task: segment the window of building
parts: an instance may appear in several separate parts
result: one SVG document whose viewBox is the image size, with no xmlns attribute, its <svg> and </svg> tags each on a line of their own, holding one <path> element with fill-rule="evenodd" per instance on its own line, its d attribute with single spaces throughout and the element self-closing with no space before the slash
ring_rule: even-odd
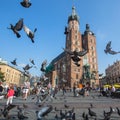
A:
<svg viewBox="0 0 120 120">
<path fill-rule="evenodd" d="M 91 38 L 90 40 L 91 44 L 93 42 Z"/>
<path fill-rule="evenodd" d="M 94 52 L 92 50 L 92 56 L 94 56 Z"/>
<path fill-rule="evenodd" d="M 77 73 L 76 75 L 76 79 L 80 78 L 79 77 Z"/>
<path fill-rule="evenodd" d="M 95 47 L 91 46 L 91 50 L 94 50 L 94 48 Z"/>
<path fill-rule="evenodd" d="M 75 35 L 75 40 L 77 40 L 77 35 Z"/>
<path fill-rule="evenodd" d="M 75 45 L 78 45 L 78 41 L 77 42 L 76 40 Z"/>
<path fill-rule="evenodd" d="M 7 69 L 7 72 L 9 72 L 9 69 Z"/>
<path fill-rule="evenodd" d="M 77 30 L 75 30 L 76 35 L 77 34 Z"/>
</svg>

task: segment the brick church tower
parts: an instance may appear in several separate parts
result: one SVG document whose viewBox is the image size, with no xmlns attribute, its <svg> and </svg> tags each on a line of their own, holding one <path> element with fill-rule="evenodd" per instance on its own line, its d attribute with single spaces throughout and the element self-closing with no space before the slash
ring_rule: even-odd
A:
<svg viewBox="0 0 120 120">
<path fill-rule="evenodd" d="M 61 86 L 64 84 L 64 85 L 69 87 L 73 87 L 74 83 L 78 83 L 82 82 L 82 83 L 86 84 L 86 82 L 89 82 L 91 86 L 97 85 L 99 84 L 98 75 L 97 53 L 96 50 L 96 39 L 94 34 L 90 29 L 89 25 L 87 23 L 86 25 L 86 29 L 84 33 L 85 34 L 81 34 L 79 30 L 80 28 L 79 23 L 80 25 L 79 17 L 76 12 L 75 7 L 72 7 L 72 13 L 68 18 L 68 24 L 65 28 L 66 41 L 65 45 L 65 49 L 72 51 L 76 50 L 79 51 L 88 50 L 88 53 L 82 57 L 80 57 L 80 63 L 79 61 L 80 66 L 75 65 L 70 55 L 65 52 L 65 51 L 52 60 L 51 64 L 55 65 L 54 66 L 54 71 L 52 71 L 50 79 L 52 79 L 52 83 L 54 87 L 56 85 Z"/>
<path fill-rule="evenodd" d="M 67 28 L 68 34 L 66 34 L 66 44 L 65 48 L 71 51 L 77 50 L 78 51 L 82 51 L 83 47 L 82 49 L 82 41 L 81 34 L 79 30 L 79 17 L 76 12 L 75 9 L 75 7 L 72 7 L 72 13 L 68 18 L 68 24 Z M 79 63 L 80 65 L 79 67 L 75 65 L 72 59 L 71 59 L 70 55 L 66 54 L 66 61 L 67 59 L 66 63 L 68 67 L 66 68 L 69 68 L 67 72 L 68 79 L 72 87 L 74 83 L 79 82 L 82 76 L 82 57 Z M 68 63 L 69 60 L 69 65 Z"/>
</svg>

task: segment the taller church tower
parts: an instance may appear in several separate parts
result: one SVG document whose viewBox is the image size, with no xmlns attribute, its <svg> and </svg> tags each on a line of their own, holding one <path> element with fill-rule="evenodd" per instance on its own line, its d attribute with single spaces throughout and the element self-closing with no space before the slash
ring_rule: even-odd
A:
<svg viewBox="0 0 120 120">
<path fill-rule="evenodd" d="M 76 12 L 75 7 L 72 7 L 72 13 L 68 18 L 68 22 L 67 31 L 68 33 L 66 35 L 66 47 L 65 45 L 66 49 L 67 49 L 71 51 L 78 50 L 76 51 L 81 51 L 83 50 L 82 45 L 82 41 L 81 34 L 79 30 L 79 17 Z M 74 82 L 75 83 L 78 83 L 80 80 L 82 76 L 82 59 L 81 57 L 80 65 L 79 67 L 75 65 L 73 61 L 70 56 L 71 55 L 67 55 L 66 53 L 66 57 L 67 63 L 66 61 L 67 67 L 67 73 L 66 73 L 68 77 L 68 80 L 72 87 L 73 87 Z"/>
<path fill-rule="evenodd" d="M 76 47 L 79 51 L 80 49 L 82 44 L 81 43 L 81 34 L 79 30 L 79 17 L 76 12 L 75 9 L 75 7 L 72 7 L 72 13 L 68 18 L 68 24 L 67 31 L 68 29 L 68 34 L 66 34 L 66 49 L 72 50 L 72 51 L 76 49 Z"/>
</svg>

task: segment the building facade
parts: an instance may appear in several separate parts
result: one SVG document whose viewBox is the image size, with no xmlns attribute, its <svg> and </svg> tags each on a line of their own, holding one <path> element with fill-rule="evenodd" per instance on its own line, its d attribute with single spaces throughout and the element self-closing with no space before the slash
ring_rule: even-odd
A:
<svg viewBox="0 0 120 120">
<path fill-rule="evenodd" d="M 15 84 L 19 86 L 23 84 L 25 80 L 27 80 L 29 77 L 28 76 L 23 74 L 23 72 L 5 63 L 1 62 L 0 63 L 0 70 L 3 74 L 4 73 L 5 80 L 5 84 L 9 84 L 7 85 L 11 84 Z"/>
<path fill-rule="evenodd" d="M 88 53 L 82 57 L 79 59 L 81 59 L 79 63 L 80 63 L 80 66 L 76 66 L 71 58 L 71 56 L 64 51 L 54 59 L 52 60 L 51 64 L 55 65 L 54 66 L 54 70 L 49 74 L 49 76 L 52 81 L 53 86 L 57 85 L 61 87 L 62 86 L 64 85 L 69 87 L 73 87 L 74 83 L 79 83 L 81 82 L 85 84 L 88 82 L 89 82 L 91 86 L 98 85 L 99 85 L 98 66 L 97 60 L 96 43 L 96 38 L 94 34 L 90 29 L 90 28 L 89 24 L 86 24 L 86 29 L 83 35 L 79 30 L 80 30 L 80 24 L 79 17 L 76 12 L 75 7 L 72 7 L 72 13 L 68 18 L 68 24 L 65 28 L 67 29 L 66 38 L 65 49 L 72 51 L 76 50 L 79 51 L 88 50 Z M 86 67 L 89 73 L 88 77 L 86 76 Z M 93 76 L 95 77 L 90 77 Z"/>
<path fill-rule="evenodd" d="M 120 83 L 120 61 L 117 61 L 115 62 L 111 65 L 107 65 L 109 66 L 105 69 L 106 77 L 106 83 L 109 84 Z"/>
</svg>

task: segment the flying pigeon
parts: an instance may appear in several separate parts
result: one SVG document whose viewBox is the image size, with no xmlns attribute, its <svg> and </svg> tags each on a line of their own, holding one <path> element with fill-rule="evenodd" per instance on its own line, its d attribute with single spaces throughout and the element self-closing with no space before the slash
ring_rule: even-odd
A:
<svg viewBox="0 0 120 120">
<path fill-rule="evenodd" d="M 68 34 L 69 32 L 68 33 L 68 29 L 69 28 L 65 27 L 65 31 L 64 34 Z"/>
<path fill-rule="evenodd" d="M 53 110 L 53 107 L 51 105 L 43 107 L 40 111 L 36 111 L 36 116 L 37 114 L 38 119 L 41 119 Z"/>
<path fill-rule="evenodd" d="M 20 31 L 23 27 L 23 18 L 21 19 L 17 22 L 15 26 L 11 24 L 10 23 L 10 28 L 7 29 L 10 29 L 15 33 L 17 38 L 20 38 L 22 36 L 17 32 Z"/>
<path fill-rule="evenodd" d="M 45 72 L 47 63 L 47 60 L 44 60 L 41 65 L 41 69 L 39 69 L 43 72 Z"/>
<path fill-rule="evenodd" d="M 78 51 L 77 50 L 77 49 L 73 51 L 71 51 L 67 49 L 65 49 L 63 48 L 65 52 L 69 54 L 71 57 L 71 58 L 75 63 L 75 65 L 80 66 L 80 64 L 78 62 L 82 59 L 79 57 L 85 56 L 83 55 L 87 54 L 88 50 Z"/>
<path fill-rule="evenodd" d="M 120 53 L 120 51 L 117 52 L 112 50 L 111 43 L 111 41 L 109 41 L 106 46 L 106 49 L 103 51 L 107 54 L 108 53 L 114 55 Z"/>
<path fill-rule="evenodd" d="M 103 73 L 102 73 L 98 75 L 100 76 L 99 77 L 103 76 Z"/>
<path fill-rule="evenodd" d="M 65 49 L 63 48 L 65 52 L 66 52 L 71 55 L 78 56 L 82 57 L 83 56 L 86 54 L 87 54 L 88 50 L 79 51 L 76 49 L 73 51 L 69 51 L 71 50 Z"/>
<path fill-rule="evenodd" d="M 30 0 L 22 0 L 24 1 L 19 3 L 23 6 L 23 7 L 28 8 L 33 4 L 28 1 Z"/>
<path fill-rule="evenodd" d="M 11 64 L 12 64 L 17 66 L 16 59 L 17 61 L 16 57 L 12 62 L 11 60 Z"/>
<path fill-rule="evenodd" d="M 37 28 L 34 29 L 34 32 L 31 31 L 28 27 L 24 25 L 23 28 L 29 38 L 31 39 L 32 43 L 34 43 L 34 35 L 37 30 Z"/>
<path fill-rule="evenodd" d="M 26 71 L 32 68 L 32 65 L 31 67 L 28 63 L 24 68 L 23 66 L 24 71 Z"/>
<path fill-rule="evenodd" d="M 77 62 L 74 63 L 74 64 L 79 67 L 81 65 Z"/>
<path fill-rule="evenodd" d="M 35 65 L 34 60 L 30 59 L 30 62 L 34 65 Z"/>
</svg>

